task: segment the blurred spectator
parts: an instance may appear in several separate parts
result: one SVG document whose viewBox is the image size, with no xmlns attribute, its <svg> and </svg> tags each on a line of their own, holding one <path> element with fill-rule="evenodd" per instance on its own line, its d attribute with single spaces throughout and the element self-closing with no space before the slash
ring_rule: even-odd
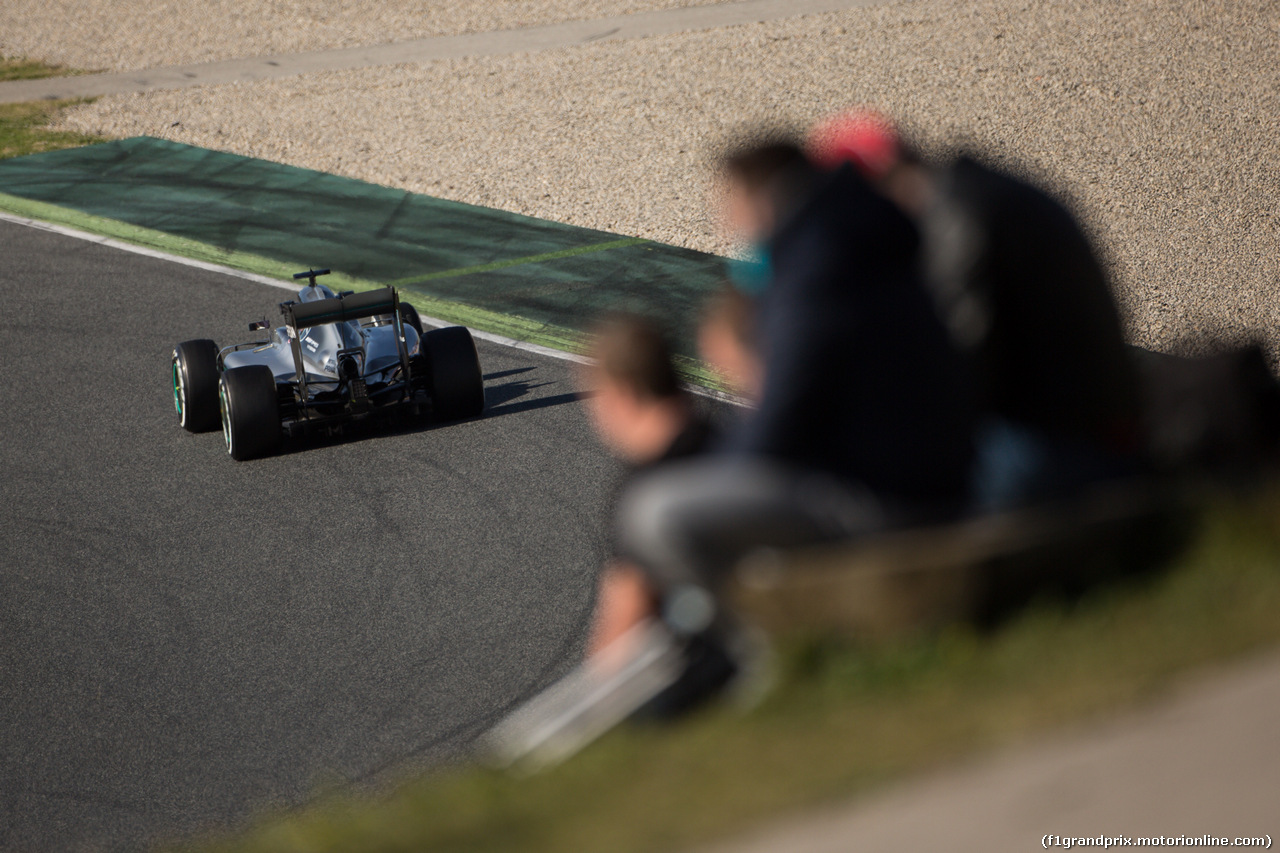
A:
<svg viewBox="0 0 1280 853">
<path fill-rule="evenodd" d="M 869 111 L 839 115 L 814 128 L 808 146 L 816 162 L 833 169 L 849 162 L 921 225 L 926 276 L 957 344 L 972 355 L 986 420 L 980 433 L 976 499 L 982 508 L 997 508 L 1067 495 L 1090 483 L 1136 471 L 1140 428 L 1139 396 L 1136 371 L 1123 340 L 1121 322 L 1105 274 L 1086 236 L 1067 209 L 1040 189 L 963 154 L 939 168 L 926 165 L 887 119 Z"/>
<path fill-rule="evenodd" d="M 838 476 L 894 503 L 909 506 L 948 504 L 963 491 L 969 454 L 969 409 L 962 371 L 916 272 L 917 234 L 909 221 L 877 195 L 850 169 L 824 175 L 815 169 L 795 144 L 784 141 L 751 146 L 726 158 L 728 224 L 759 247 L 758 256 L 768 259 L 769 283 L 756 300 L 754 331 L 762 372 L 760 406 L 730 435 L 726 450 L 739 457 L 762 457 Z"/>
<path fill-rule="evenodd" d="M 731 391 L 751 403 L 758 403 L 761 394 L 762 372 L 755 332 L 755 300 L 732 284 L 727 284 L 708 301 L 698 332 L 698 346 L 704 360 L 726 383 Z"/>
<path fill-rule="evenodd" d="M 629 467 L 627 480 L 666 463 L 704 451 L 713 431 L 680 384 L 667 340 L 651 321 L 630 315 L 616 315 L 601 323 L 593 336 L 589 352 L 592 363 L 583 370 L 582 385 L 589 390 L 584 396 L 589 416 L 602 442 Z M 598 587 L 595 616 L 588 654 L 599 660 L 612 645 L 611 656 L 625 655 L 625 644 L 618 643 L 632 628 L 655 613 L 656 594 L 642 572 L 614 553 L 601 574 Z"/>
<path fill-rule="evenodd" d="M 766 280 L 753 320 L 760 367 L 759 401 L 709 457 L 675 465 L 641 478 L 623 495 L 619 516 L 622 551 L 644 568 L 662 594 L 666 623 L 679 632 L 696 633 L 714 623 L 713 592 L 725 573 L 746 553 L 760 547 L 798 546 L 845 537 L 954 509 L 966 493 L 971 459 L 971 408 L 961 364 L 916 273 L 917 234 L 909 221 L 849 168 L 825 175 L 813 167 L 795 142 L 782 140 L 746 146 L 725 159 L 725 221 L 753 246 Z"/>
</svg>

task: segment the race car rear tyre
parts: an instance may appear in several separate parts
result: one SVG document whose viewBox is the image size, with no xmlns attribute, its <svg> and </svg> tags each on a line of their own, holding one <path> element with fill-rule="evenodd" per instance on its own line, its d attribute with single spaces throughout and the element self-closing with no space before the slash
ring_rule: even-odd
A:
<svg viewBox="0 0 1280 853">
<path fill-rule="evenodd" d="M 413 305 L 404 302 L 400 302 L 399 306 L 402 324 L 413 328 L 421 338 L 424 332 L 419 313 Z"/>
<path fill-rule="evenodd" d="M 422 338 L 422 348 L 425 352 L 432 402 L 432 416 L 439 420 L 453 420 L 477 416 L 483 411 L 485 401 L 482 373 L 477 352 L 469 331 L 460 325 L 428 331 Z"/>
<path fill-rule="evenodd" d="M 281 442 L 281 430 L 276 385 L 272 371 L 264 365 L 249 365 L 225 371 L 218 382 L 223 432 L 228 454 L 238 461 L 264 456 L 277 451 Z"/>
<path fill-rule="evenodd" d="M 219 426 L 218 370 L 217 365 L 218 348 L 213 340 L 197 339 L 180 343 L 173 349 L 171 369 L 174 402 L 181 427 L 193 433 L 212 431 Z"/>
</svg>

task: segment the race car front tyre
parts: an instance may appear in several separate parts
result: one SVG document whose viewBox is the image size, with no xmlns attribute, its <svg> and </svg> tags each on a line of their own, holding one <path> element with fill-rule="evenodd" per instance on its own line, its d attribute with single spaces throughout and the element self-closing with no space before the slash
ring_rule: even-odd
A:
<svg viewBox="0 0 1280 853">
<path fill-rule="evenodd" d="M 214 341 L 206 339 L 197 339 L 180 343 L 173 349 L 171 369 L 174 403 L 182 427 L 191 432 L 206 432 L 217 428 L 219 419 L 218 374 L 217 363 L 218 349 Z"/>
<path fill-rule="evenodd" d="M 432 416 L 438 420 L 453 420 L 477 416 L 483 411 L 485 401 L 482 373 L 477 352 L 469 331 L 460 325 L 428 331 L 422 338 L 432 400 Z"/>
<path fill-rule="evenodd" d="M 281 431 L 276 384 L 271 369 L 263 365 L 249 365 L 225 371 L 218 382 L 223 432 L 228 454 L 239 461 L 265 456 L 276 451 L 281 444 Z"/>
</svg>

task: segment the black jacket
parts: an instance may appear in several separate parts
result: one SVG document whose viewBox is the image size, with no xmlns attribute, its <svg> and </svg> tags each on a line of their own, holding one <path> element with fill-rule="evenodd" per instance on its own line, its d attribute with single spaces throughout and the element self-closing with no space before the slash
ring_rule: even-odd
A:
<svg viewBox="0 0 1280 853">
<path fill-rule="evenodd" d="M 1121 323 L 1105 274 L 1085 235 L 1067 209 L 1038 188 L 963 156 L 939 173 L 937 200 L 924 220 L 929 278 L 961 343 L 970 348 L 985 410 L 1057 437 L 1095 442 L 1120 451 L 1132 440 L 1137 421 L 1138 394 L 1136 374 L 1123 341 Z"/>
<path fill-rule="evenodd" d="M 875 193 L 849 167 L 826 176 L 769 241 L 773 276 L 758 305 L 758 325 L 765 374 L 761 404 L 727 437 L 727 452 L 765 456 L 834 474 L 886 497 L 914 505 L 959 500 L 968 486 L 974 409 L 965 371 L 918 273 L 918 236 L 913 226 L 895 207 Z"/>
</svg>

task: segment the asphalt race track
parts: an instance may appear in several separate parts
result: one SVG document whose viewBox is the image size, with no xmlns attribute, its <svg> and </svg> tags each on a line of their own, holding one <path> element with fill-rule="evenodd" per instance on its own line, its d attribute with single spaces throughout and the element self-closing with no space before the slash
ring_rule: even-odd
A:
<svg viewBox="0 0 1280 853">
<path fill-rule="evenodd" d="M 319 440 L 271 459 L 236 464 L 225 455 L 220 434 L 188 435 L 176 425 L 168 376 L 171 345 L 182 339 L 210 336 L 222 344 L 248 339 L 247 322 L 275 313 L 285 291 L 0 221 L 0 364 L 3 368 L 0 587 L 0 850 L 130 849 L 207 828 L 232 828 L 258 810 L 304 801 L 318 787 L 426 766 L 456 752 L 516 702 L 563 671 L 580 651 L 600 552 L 600 508 L 615 469 L 593 440 L 565 363 L 481 342 L 489 409 L 481 420 L 432 428 L 369 433 L 346 441 Z"/>
</svg>

